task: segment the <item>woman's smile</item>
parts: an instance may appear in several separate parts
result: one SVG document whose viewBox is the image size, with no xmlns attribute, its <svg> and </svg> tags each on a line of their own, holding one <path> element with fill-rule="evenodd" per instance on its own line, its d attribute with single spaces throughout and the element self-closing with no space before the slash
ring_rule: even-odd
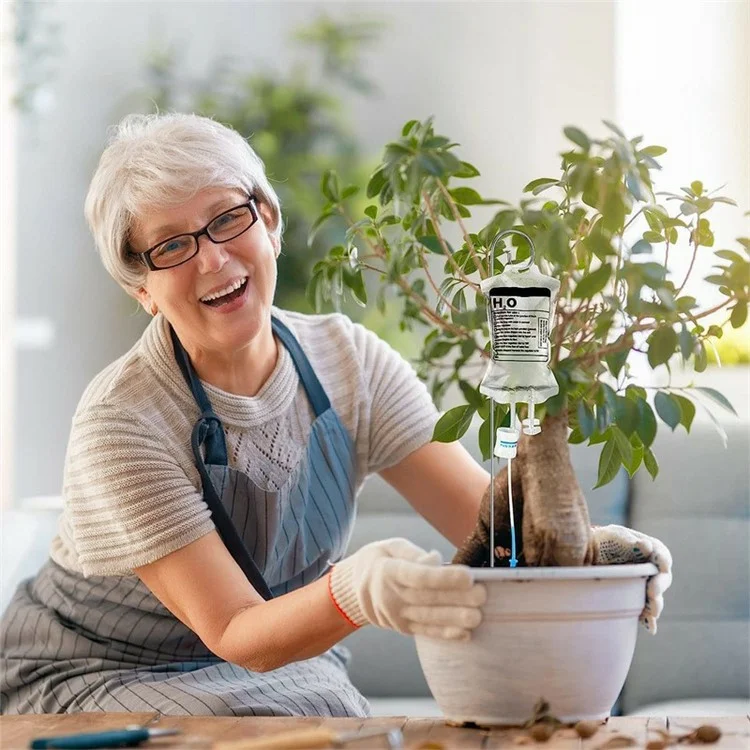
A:
<svg viewBox="0 0 750 750">
<path fill-rule="evenodd" d="M 200 303 L 218 312 L 225 313 L 229 313 L 239 309 L 244 306 L 249 296 L 249 277 L 246 275 L 238 278 L 201 297 Z"/>
</svg>

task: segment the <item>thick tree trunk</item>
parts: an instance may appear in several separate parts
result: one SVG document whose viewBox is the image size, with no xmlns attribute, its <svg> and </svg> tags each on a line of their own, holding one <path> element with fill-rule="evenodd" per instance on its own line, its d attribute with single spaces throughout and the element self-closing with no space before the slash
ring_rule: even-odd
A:
<svg viewBox="0 0 750 750">
<path fill-rule="evenodd" d="M 512 461 L 513 505 L 516 527 L 517 563 L 522 566 L 576 566 L 596 564 L 596 554 L 586 502 L 572 467 L 567 439 L 568 429 L 567 414 L 554 417 L 546 417 L 540 434 L 533 436 L 522 434 L 519 441 L 518 456 Z M 489 485 L 482 499 L 477 527 L 455 556 L 453 562 L 478 567 L 489 566 Z M 507 467 L 495 477 L 495 553 L 497 566 L 507 566 L 511 544 L 509 507 L 507 487 Z"/>
</svg>

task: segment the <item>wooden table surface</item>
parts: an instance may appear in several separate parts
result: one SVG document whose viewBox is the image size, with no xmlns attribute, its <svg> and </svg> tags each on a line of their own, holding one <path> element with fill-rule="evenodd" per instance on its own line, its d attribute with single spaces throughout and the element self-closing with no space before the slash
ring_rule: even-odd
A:
<svg viewBox="0 0 750 750">
<path fill-rule="evenodd" d="M 519 750 L 537 748 L 547 750 L 597 750 L 614 737 L 624 735 L 634 739 L 633 748 L 645 748 L 648 741 L 661 739 L 660 730 L 668 730 L 676 739 L 703 724 L 712 724 L 720 728 L 722 736 L 718 742 L 705 746 L 707 750 L 750 750 L 750 716 L 690 718 L 678 717 L 611 717 L 590 739 L 582 740 L 569 728 L 560 729 L 547 743 L 537 743 L 529 738 L 519 739 L 526 731 L 519 729 L 485 729 L 452 727 L 437 719 L 396 717 L 361 720 L 356 719 L 189 717 L 158 716 L 148 713 L 80 713 L 65 715 L 0 716 L 0 749 L 9 750 L 28 748 L 31 738 L 108 730 L 151 721 L 152 727 L 180 729 L 180 735 L 152 739 L 140 747 L 147 748 L 211 748 L 214 742 L 262 737 L 289 730 L 325 726 L 341 732 L 379 727 L 402 729 L 404 738 L 404 747 L 408 750 L 422 748 Z M 370 738 L 346 744 L 352 750 L 364 748 L 388 748 L 384 738 Z M 693 747 L 688 742 L 682 742 L 674 748 Z M 608 748 L 623 747 L 612 742 Z"/>
</svg>

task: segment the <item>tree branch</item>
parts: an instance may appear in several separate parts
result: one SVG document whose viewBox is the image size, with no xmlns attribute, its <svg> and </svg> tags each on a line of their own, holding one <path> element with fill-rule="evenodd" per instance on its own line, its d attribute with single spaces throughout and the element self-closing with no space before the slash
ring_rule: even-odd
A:
<svg viewBox="0 0 750 750">
<path fill-rule="evenodd" d="M 469 286 L 476 291 L 481 288 L 469 279 L 458 266 L 444 239 L 438 229 L 438 222 L 431 203 L 427 194 L 423 191 L 422 196 L 429 214 L 439 242 L 444 253 L 449 260 L 457 275 Z"/>
<path fill-rule="evenodd" d="M 437 183 L 451 210 L 462 232 L 464 240 L 477 267 L 480 278 L 485 279 L 487 275 L 472 241 L 454 202 L 445 185 L 438 178 Z M 492 273 L 492 269 L 490 269 L 490 274 Z"/>
</svg>

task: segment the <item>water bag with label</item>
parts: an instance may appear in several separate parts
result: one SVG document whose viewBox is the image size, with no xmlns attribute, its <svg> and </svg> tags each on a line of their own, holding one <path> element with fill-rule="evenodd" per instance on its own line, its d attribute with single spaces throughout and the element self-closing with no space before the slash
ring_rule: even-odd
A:
<svg viewBox="0 0 750 750">
<path fill-rule="evenodd" d="M 508 264 L 501 274 L 482 280 L 481 288 L 487 299 L 487 310 L 492 349 L 490 362 L 480 385 L 480 392 L 501 403 L 526 402 L 539 404 L 558 393 L 558 385 L 548 365 L 550 358 L 549 335 L 560 281 L 542 274 L 534 264 L 524 268 Z"/>
</svg>

